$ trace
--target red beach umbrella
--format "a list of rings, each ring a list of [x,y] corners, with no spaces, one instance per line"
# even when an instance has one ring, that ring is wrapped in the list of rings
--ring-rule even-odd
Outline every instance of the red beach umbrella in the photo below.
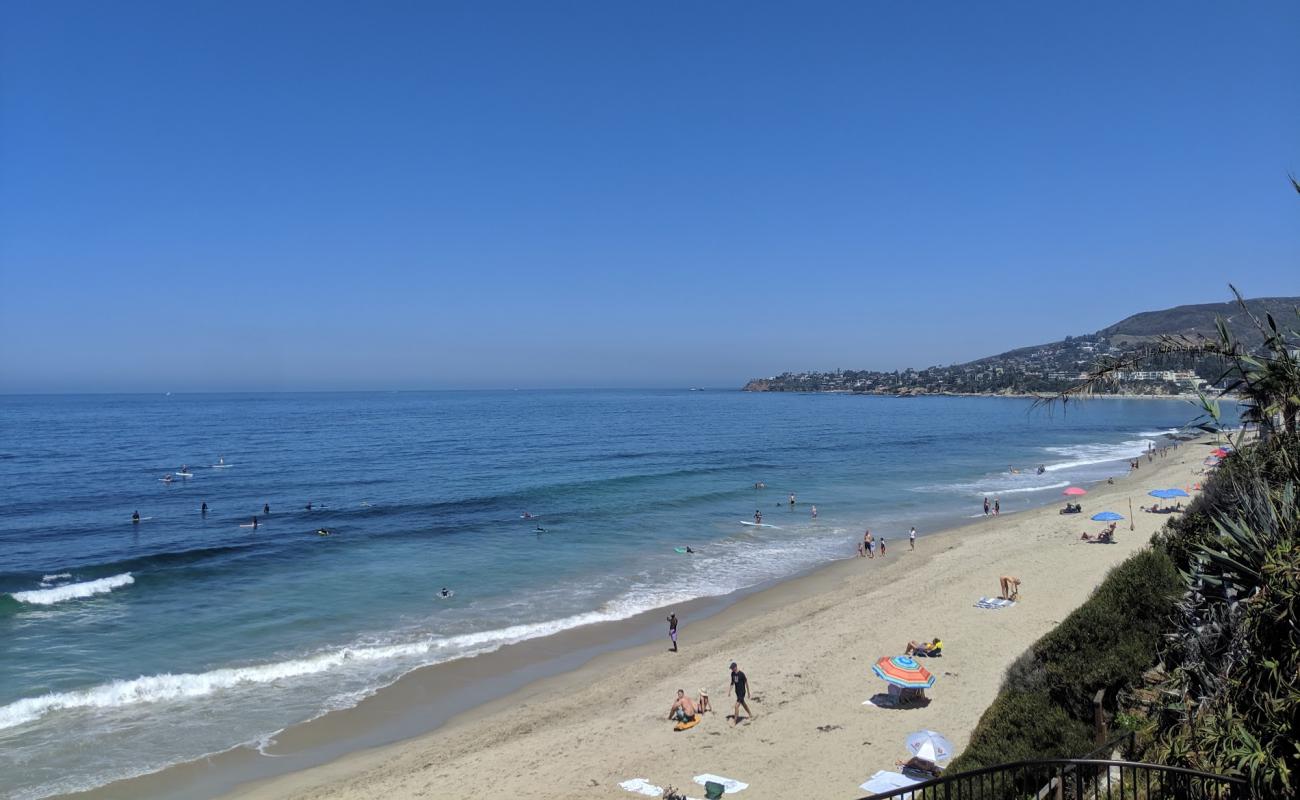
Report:
[[[1078,487],[1069,487],[1063,491],[1063,494],[1069,496],[1078,496],[1086,494],[1086,490]]]

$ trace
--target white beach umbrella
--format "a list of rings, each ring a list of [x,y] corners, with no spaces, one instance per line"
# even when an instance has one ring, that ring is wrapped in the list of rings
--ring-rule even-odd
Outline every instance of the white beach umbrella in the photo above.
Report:
[[[921,759],[942,765],[952,758],[954,750],[953,745],[940,733],[926,729],[911,734],[907,737],[906,744],[910,752]]]

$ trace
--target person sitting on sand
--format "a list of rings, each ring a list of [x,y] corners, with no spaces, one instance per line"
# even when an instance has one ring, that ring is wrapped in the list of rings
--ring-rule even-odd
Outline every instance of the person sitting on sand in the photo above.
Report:
[[[690,698],[686,696],[683,689],[678,689],[675,700],[668,715],[668,719],[678,722],[688,722],[694,719],[697,715],[697,709],[695,704]]]
[[[939,637],[935,637],[931,642],[923,642],[909,641],[904,654],[908,655],[932,656],[942,649],[942,643]]]
[[[1019,578],[1012,576],[1002,576],[1000,579],[1001,593],[1001,599],[1014,600],[1018,597],[1018,589],[1021,583]]]
[[[712,712],[711,704],[707,690],[702,687],[699,691],[699,696],[697,702],[697,713],[702,714],[708,712]]]

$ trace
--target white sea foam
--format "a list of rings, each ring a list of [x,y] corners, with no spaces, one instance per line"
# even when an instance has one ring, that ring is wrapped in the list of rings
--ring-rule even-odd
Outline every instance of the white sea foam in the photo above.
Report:
[[[429,638],[410,642],[373,646],[348,647],[303,658],[250,666],[223,668],[201,673],[161,674],[111,682],[81,690],[57,692],[19,700],[0,707],[0,730],[36,720],[52,712],[71,709],[102,709],[197,698],[243,685],[264,684],[295,679],[367,662],[407,659],[426,664],[494,650],[504,645],[552,634],[583,625],[622,619],[653,607],[615,602],[600,611],[578,614],[554,620],[446,637]]]
[[[1046,465],[1046,471],[1051,472],[1098,464],[1135,458],[1144,455],[1152,443],[1150,439],[1129,440],[1115,444],[1103,444],[1097,443],[1076,445],[1047,447],[1043,450],[1070,460]]]
[[[166,673],[110,682],[79,690],[49,693],[0,705],[0,730],[26,724],[57,711],[83,709],[105,709],[195,699],[238,688],[291,681],[338,670],[362,669],[373,675],[386,675],[371,691],[413,668],[494,651],[500,647],[592,624],[622,620],[650,610],[702,597],[719,596],[760,583],[804,563],[821,563],[839,540],[807,538],[788,533],[777,540],[759,543],[748,540],[711,545],[706,556],[680,562],[679,582],[668,583],[647,574],[595,610],[551,619],[450,636],[427,636],[391,643],[361,644],[277,662],[217,669],[200,673]],[[737,553],[743,549],[745,566],[732,572],[730,581],[717,581],[717,560],[737,565]],[[130,574],[23,595],[47,595],[119,579],[131,582]]]
[[[134,583],[134,579],[130,572],[85,582],[67,584],[51,588],[10,593],[12,597],[19,602],[38,605],[52,605],[69,600],[83,598],[110,592],[117,588]]]
[[[50,583],[64,579],[69,579],[72,577],[71,573],[62,573],[43,575],[41,583]]]
[[[1180,432],[1180,428],[1168,428],[1168,429],[1153,431],[1139,431],[1136,435],[1143,437],[1149,437],[1153,438],[1158,437],[1172,436]]]
[[[1015,476],[1004,474],[997,476],[993,476],[981,481],[930,485],[915,487],[911,491],[930,493],[951,494],[955,493],[973,496],[1018,494],[1023,493],[1033,493],[1055,489],[1063,488],[1069,485],[1069,481],[1055,481],[1045,484],[1034,482],[1037,476],[1033,474]]]

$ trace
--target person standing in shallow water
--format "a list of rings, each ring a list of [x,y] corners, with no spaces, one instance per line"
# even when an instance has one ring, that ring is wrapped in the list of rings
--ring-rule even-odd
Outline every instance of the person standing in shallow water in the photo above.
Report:
[[[670,613],[667,618],[669,629],[669,636],[672,643],[671,652],[678,652],[677,634],[678,624],[678,619],[675,613]]]
[[[983,503],[983,512],[985,516],[989,515],[990,511],[990,503],[987,497],[985,497]]]
[[[993,508],[993,514],[996,516],[1000,515],[1000,499],[995,498]]]

